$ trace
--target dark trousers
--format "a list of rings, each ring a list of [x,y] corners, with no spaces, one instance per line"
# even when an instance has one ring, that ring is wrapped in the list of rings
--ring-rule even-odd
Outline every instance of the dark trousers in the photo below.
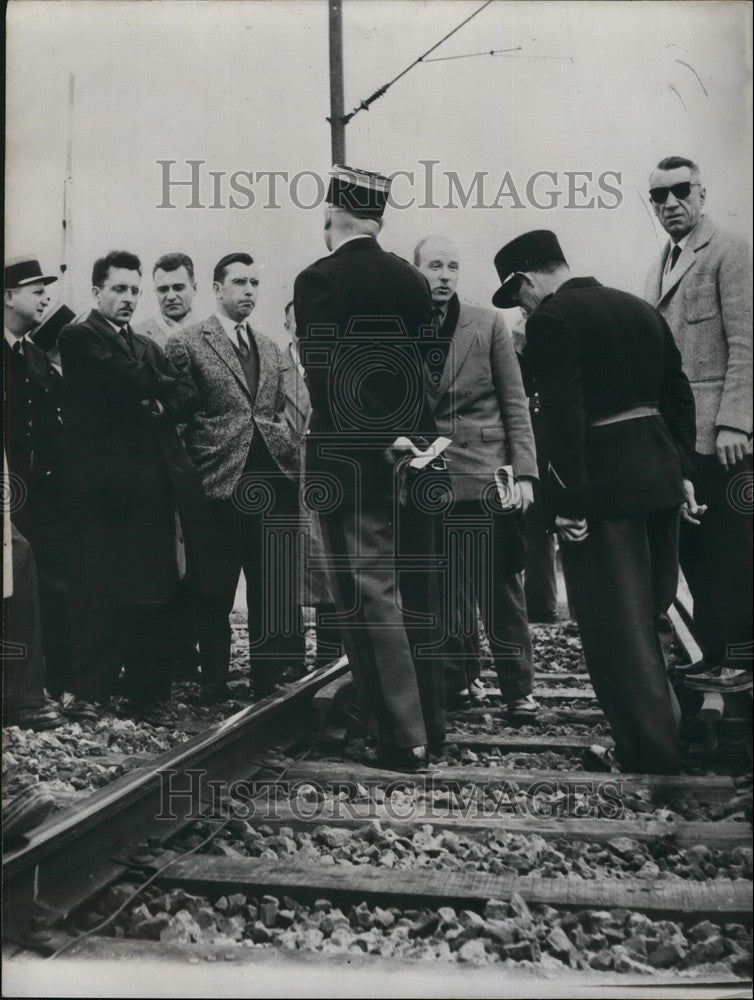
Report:
[[[223,580],[216,600],[201,602],[197,619],[203,683],[216,687],[225,684],[229,673],[231,636],[229,619],[241,570],[245,575],[248,619],[250,675],[256,696],[263,696],[271,692],[287,667],[302,667],[304,659],[304,638],[300,623],[297,589],[297,566],[299,538],[299,509],[298,486],[273,467],[260,440],[258,447],[253,444],[244,476],[230,499],[213,501],[211,507],[223,544]]]
[[[199,663],[199,657],[197,649],[198,638],[197,625],[197,601],[194,596],[181,591],[176,602],[174,619],[175,624],[172,655],[174,666],[174,680],[196,680]]]
[[[319,667],[323,666],[342,655],[343,651],[343,643],[340,629],[337,624],[337,612],[335,604],[331,603],[321,603],[314,606],[315,616],[316,654],[315,665]]]
[[[528,621],[545,621],[555,618],[557,614],[556,544],[554,535],[545,529],[539,511],[539,505],[534,503],[525,514],[526,562],[524,583]]]
[[[70,616],[67,587],[50,583],[40,576],[39,583],[39,595],[43,646],[46,666],[47,685],[53,696],[57,697],[66,689],[73,670],[75,658],[75,645]]]
[[[173,651],[175,629],[174,604],[156,604],[77,609],[75,616],[77,639],[76,662],[68,687],[72,693],[88,701],[103,702],[118,692],[118,680],[121,667],[125,667],[125,695],[136,704],[148,704],[169,697],[172,677]]]
[[[46,702],[45,693],[44,665],[41,638],[37,572],[31,546],[13,524],[11,530],[13,585],[13,594],[3,600],[3,717],[9,724],[13,724],[13,714],[19,710],[40,707]]]
[[[675,597],[678,571],[678,510],[672,509],[641,516],[610,519],[589,518],[589,537],[582,543],[563,542],[561,550],[571,609],[578,624],[586,663],[597,698],[612,728],[618,760],[630,772],[676,774],[680,766],[673,695],[669,685],[658,633],[658,620]]]
[[[739,669],[752,667],[752,522],[750,493],[753,461],[749,455],[729,473],[720,465],[715,455],[695,455],[694,483],[697,501],[708,506],[699,526],[681,523],[680,560],[694,603],[694,631],[706,661],[711,664],[722,664]]]
[[[59,500],[43,496],[32,503],[25,505],[13,516],[18,529],[31,546],[37,570],[42,642],[45,664],[45,674],[49,691],[56,697],[64,690],[73,669],[75,650],[68,598],[68,540],[69,532]]]
[[[445,521],[446,532],[456,534],[459,559],[455,573],[463,575],[459,586],[467,596],[466,608],[474,608],[477,603],[485,627],[501,692],[505,701],[511,701],[532,693],[532,650],[521,570],[524,564],[525,552],[522,518],[518,512],[494,513],[479,501],[458,501]],[[470,635],[467,640],[470,649],[474,647],[473,639]]]
[[[437,559],[439,531],[438,517],[404,506],[394,511],[389,503],[380,503],[373,497],[363,496],[360,508],[346,502],[336,511],[320,514],[326,553],[332,561],[331,575],[341,634],[361,704],[370,730],[386,748],[408,748],[442,741],[445,733],[445,689],[443,659],[442,574]]]

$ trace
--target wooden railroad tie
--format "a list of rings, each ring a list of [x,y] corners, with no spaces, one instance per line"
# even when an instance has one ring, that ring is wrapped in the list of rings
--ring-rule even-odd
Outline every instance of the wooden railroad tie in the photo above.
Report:
[[[540,785],[543,791],[549,786],[578,790],[588,786],[596,792],[601,788],[619,790],[619,793],[645,791],[657,800],[685,798],[702,798],[706,801],[724,801],[736,794],[732,777],[716,775],[699,776],[691,775],[678,775],[670,776],[620,773],[616,774],[560,770],[522,770],[499,767],[437,767],[423,773],[413,774],[354,763],[336,761],[302,762],[292,766],[286,773],[286,780],[307,781],[320,784],[353,783],[368,785],[377,783],[388,784],[402,783],[408,785],[432,787],[442,785],[458,786],[472,784],[484,786],[501,785],[511,787],[514,783],[519,789],[528,790]]]
[[[516,892],[528,903],[580,909],[602,909],[623,908],[670,916],[705,916],[732,921],[751,918],[751,884],[743,880],[716,880],[703,883],[621,879],[546,878],[537,876],[494,876],[484,873],[413,869],[394,871],[368,866],[351,867],[297,862],[293,860],[266,861],[258,858],[232,858],[202,855],[178,858],[158,875],[158,881],[191,892],[218,897],[227,893],[242,893],[253,896],[262,893],[295,894],[310,898],[341,896],[355,900],[388,900],[405,907],[410,901],[436,906],[446,904],[468,908],[482,908],[489,899],[510,900]]]
[[[428,823],[432,825],[435,834],[445,831],[474,838],[487,833],[506,833],[527,836],[535,835],[550,840],[606,843],[617,838],[627,838],[641,842],[655,842],[666,839],[676,845],[688,847],[703,844],[710,848],[727,849],[751,844],[752,825],[742,822],[728,822],[659,820],[640,817],[629,819],[608,819],[511,815],[479,816],[465,816],[460,813],[453,814],[452,806],[419,809],[406,819],[376,803],[338,802],[309,816],[303,808],[294,808],[286,802],[274,802],[266,814],[253,817],[250,821],[274,827],[288,826],[296,830],[310,832],[320,826],[334,826],[339,828],[360,829],[369,824],[378,823],[381,829],[391,829],[406,837]]]

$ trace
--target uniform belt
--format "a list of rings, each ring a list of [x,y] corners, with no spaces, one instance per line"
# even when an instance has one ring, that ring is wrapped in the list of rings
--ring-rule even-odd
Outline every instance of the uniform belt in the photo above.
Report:
[[[659,407],[655,404],[647,404],[638,406],[604,417],[592,420],[591,427],[603,426],[615,423],[636,419],[643,417],[660,415]]]

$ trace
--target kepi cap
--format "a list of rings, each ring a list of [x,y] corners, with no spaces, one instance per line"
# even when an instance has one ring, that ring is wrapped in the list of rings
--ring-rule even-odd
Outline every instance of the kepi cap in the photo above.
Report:
[[[19,256],[6,262],[4,273],[4,288],[11,289],[22,287],[33,283],[40,282],[46,285],[58,280],[57,276],[43,274],[38,259],[28,256]]]
[[[325,200],[331,205],[345,209],[359,217],[378,219],[382,217],[386,205],[391,183],[391,179],[380,174],[342,165],[334,165],[330,173],[330,182]]]
[[[517,273],[535,269],[543,264],[554,261],[567,262],[554,232],[547,230],[535,230],[520,235],[503,247],[494,258],[494,264],[502,285],[493,296],[492,303],[499,308],[512,308],[516,303],[512,300],[515,284],[512,277]]]

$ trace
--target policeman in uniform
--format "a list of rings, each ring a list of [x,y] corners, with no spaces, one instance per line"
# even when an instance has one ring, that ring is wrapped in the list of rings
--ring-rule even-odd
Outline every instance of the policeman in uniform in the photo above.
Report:
[[[449,499],[449,489],[426,468],[416,476],[406,466],[436,439],[436,428],[427,404],[422,357],[434,338],[431,298],[426,281],[409,263],[382,250],[377,240],[391,182],[380,175],[338,166],[332,171],[325,209],[325,241],[331,253],[298,274],[294,289],[294,307],[301,352],[313,409],[307,445],[307,476],[310,506],[316,499],[326,548],[332,561],[332,577],[343,639],[364,712],[390,766],[412,770],[423,767],[427,759],[427,747],[443,743],[445,726],[443,662],[427,648],[439,644],[439,574],[432,558],[437,506]]]
[[[31,545],[38,572],[43,649],[45,654],[48,686],[56,696],[63,688],[73,666],[73,641],[67,606],[68,561],[66,540],[67,536],[63,495],[62,377],[45,354],[29,337],[38,328],[50,304],[48,286],[58,280],[55,276],[43,274],[38,259],[31,257],[16,257],[5,265],[4,303],[5,437],[9,470],[19,499],[11,513],[14,525]]]
[[[694,400],[669,328],[656,310],[635,296],[603,286],[592,277],[572,277],[555,233],[543,230],[525,233],[502,248],[494,259],[501,284],[492,301],[499,308],[518,306],[527,314],[525,359],[540,394],[549,456],[548,487],[560,543],[570,603],[580,630],[584,653],[593,686],[614,733],[617,762],[628,771],[669,774],[679,770],[676,705],[668,682],[657,630],[657,619],[670,605],[677,587],[679,511],[696,522],[701,512],[687,477],[695,436]]]

